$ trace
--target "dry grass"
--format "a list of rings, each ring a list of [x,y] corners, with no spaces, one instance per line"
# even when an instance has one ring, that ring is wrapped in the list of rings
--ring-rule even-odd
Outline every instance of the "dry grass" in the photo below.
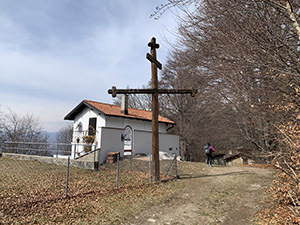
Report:
[[[47,224],[60,223],[67,224],[76,223],[85,224],[89,223],[94,224],[117,224],[131,218],[144,209],[170,196],[175,191],[176,186],[169,183],[149,185],[149,174],[144,172],[126,170],[129,164],[128,161],[121,161],[120,165],[119,184],[119,189],[116,191],[116,174],[115,165],[108,166],[101,168],[99,172],[70,167],[69,188],[69,197],[65,198],[66,171],[66,167],[34,161],[21,161],[10,159],[0,158],[0,224],[10,224],[14,223],[31,224],[35,223],[40,224]],[[137,167],[147,168],[147,164],[143,165],[142,162],[134,162],[134,169],[142,170]],[[166,169],[169,162],[165,166]]]
[[[197,216],[206,218],[208,214],[206,212],[209,207],[213,207],[214,218],[225,218],[224,212],[229,211],[225,216],[234,217],[243,213],[229,213],[233,210],[237,210],[235,199],[231,199],[234,195],[241,199],[246,196],[245,191],[252,182],[265,186],[268,182],[265,178],[272,179],[270,173],[259,170],[254,173],[242,167],[237,168],[223,167],[207,168],[204,163],[182,162],[178,163],[178,171],[181,178],[180,182],[170,182],[158,183],[150,185],[148,172],[149,162],[141,160],[132,160],[132,172],[130,160],[120,160],[119,189],[116,191],[116,164],[106,164],[97,171],[88,170],[71,167],[69,183],[69,197],[65,197],[67,167],[33,161],[21,161],[4,158],[0,158],[0,224],[117,224],[129,222],[143,211],[147,212],[154,205],[163,205],[175,198],[175,194],[180,192],[184,197],[176,198],[180,203],[194,191],[197,201],[201,203],[202,212]],[[161,173],[164,174],[170,166],[170,161],[161,161]],[[208,190],[210,194],[205,194],[204,190]],[[262,173],[256,178],[257,172]],[[191,200],[187,200],[190,205]],[[159,212],[162,209],[158,207]]]

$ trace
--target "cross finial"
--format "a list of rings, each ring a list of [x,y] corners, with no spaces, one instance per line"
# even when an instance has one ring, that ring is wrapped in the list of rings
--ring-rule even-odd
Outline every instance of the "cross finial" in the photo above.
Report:
[[[146,56],[146,57],[150,62],[155,64],[161,71],[162,67],[161,62],[157,61],[156,56],[156,49],[159,48],[159,44],[156,43],[156,41],[155,37],[152,37],[151,41],[148,44],[149,47],[151,47],[151,54],[147,53]]]
[[[151,49],[155,48],[159,48],[159,44],[156,43],[156,38],[154,37],[152,37],[151,42],[148,43],[148,46],[152,48]]]

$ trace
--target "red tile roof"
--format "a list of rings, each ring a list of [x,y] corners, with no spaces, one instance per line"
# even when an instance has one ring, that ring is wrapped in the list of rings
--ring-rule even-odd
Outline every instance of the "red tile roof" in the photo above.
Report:
[[[121,113],[121,107],[119,106],[104,103],[88,100],[84,100],[64,118],[68,120],[73,120],[77,114],[81,111],[83,106],[88,106],[97,110],[103,113],[108,116],[112,116],[128,118],[152,121],[152,112],[150,111],[136,109],[132,108],[128,108],[128,115]],[[175,122],[161,116],[159,116],[158,121],[164,123],[175,124]]]

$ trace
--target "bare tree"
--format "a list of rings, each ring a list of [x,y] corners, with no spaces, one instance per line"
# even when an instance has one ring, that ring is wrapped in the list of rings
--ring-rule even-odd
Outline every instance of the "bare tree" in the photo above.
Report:
[[[234,122],[235,112],[224,100],[220,94],[213,89],[208,84],[214,82],[212,78],[197,66],[196,57],[191,57],[191,55],[176,49],[165,66],[161,77],[160,85],[167,88],[188,88],[195,87],[199,90],[195,98],[190,98],[187,96],[175,96],[177,95],[164,96],[161,100],[162,113],[176,122],[176,126],[173,132],[179,134],[182,145],[186,147],[181,149],[180,155],[186,160],[190,160],[195,161],[204,160],[203,147],[207,142],[212,142],[217,148],[219,153],[226,152],[226,146],[237,147],[241,145],[237,126]]]
[[[47,135],[43,132],[39,122],[33,115],[25,114],[27,115],[21,116],[19,115],[10,110],[9,109],[9,113],[6,113],[4,117],[4,135],[6,140],[9,141],[31,142],[47,142]]]
[[[56,147],[59,149],[59,153],[66,155],[70,155],[71,153],[71,145],[70,145],[72,141],[73,137],[73,126],[69,125],[69,126],[64,127],[59,130],[56,135],[56,141],[58,146]]]
[[[28,114],[21,116],[17,114],[10,110],[9,109],[9,113],[4,113],[3,132],[3,137],[6,142],[19,142],[10,146],[17,150],[17,147],[23,151],[18,153],[31,154],[38,154],[47,155],[48,153],[47,149],[47,145],[43,145],[35,146],[29,153],[28,147],[24,142],[28,143],[37,142],[43,143],[47,143],[48,139],[48,135],[42,131],[42,127],[40,125],[39,120]],[[23,144],[20,144],[21,141]]]
[[[73,134],[73,126],[69,125],[69,126],[64,127],[59,130],[56,135],[56,142],[59,143],[70,143],[72,142]]]
[[[170,70],[164,78],[167,85],[178,83],[186,85],[187,81],[191,83],[198,83],[201,94],[193,108],[199,107],[199,115],[191,121],[185,120],[184,124],[197,125],[207,130],[209,124],[220,124],[224,134],[228,133],[241,139],[256,152],[263,152],[272,154],[274,158],[274,164],[283,171],[279,181],[275,187],[274,195],[278,203],[282,204],[294,214],[294,218],[299,218],[300,212],[299,205],[300,200],[298,187],[300,174],[299,165],[299,144],[300,69],[300,30],[299,26],[300,16],[300,2],[295,0],[205,0],[194,6],[194,11],[189,11],[185,6],[189,4],[197,4],[197,0],[169,0],[167,4],[157,8],[163,12],[166,8],[179,6],[185,13],[179,28],[179,42],[174,50],[169,64]],[[201,120],[201,114],[211,112],[207,119]],[[182,110],[186,111],[185,105],[178,104],[178,112]],[[191,134],[184,132],[191,140],[195,139]],[[230,126],[229,119],[234,126]],[[229,146],[229,142],[224,142]]]
[[[146,94],[130,94],[128,97],[128,107],[137,109],[148,110],[148,111],[151,110],[152,106],[152,95]],[[121,105],[121,96],[119,95],[114,99],[113,103],[116,105]],[[151,85],[144,86],[144,84],[142,88],[149,88],[150,86]],[[127,86],[127,89],[129,89],[129,86]]]
[[[202,7],[196,7],[194,12],[186,12],[186,18],[182,19],[182,23],[179,29],[180,39],[180,47],[174,50],[172,61],[176,68],[176,73],[185,73],[185,79],[173,78],[182,83],[193,82],[204,83],[207,88],[200,87],[202,93],[210,95],[206,105],[210,109],[209,102],[214,102],[216,106],[221,108],[226,106],[234,109],[235,120],[244,138],[258,150],[267,151],[278,148],[277,131],[274,127],[279,126],[287,119],[285,110],[279,113],[282,104],[290,104],[292,99],[296,103],[295,92],[298,78],[299,58],[297,29],[295,29],[295,21],[291,21],[289,14],[283,15],[281,11],[266,2],[241,0],[242,1],[203,1]],[[169,3],[190,3],[194,1],[169,1]],[[293,10],[297,12],[296,2],[291,3]],[[217,101],[212,101],[213,97]]]

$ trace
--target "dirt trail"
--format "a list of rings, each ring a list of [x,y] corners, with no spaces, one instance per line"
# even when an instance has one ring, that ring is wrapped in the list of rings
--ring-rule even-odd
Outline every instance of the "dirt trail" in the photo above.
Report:
[[[169,201],[153,207],[143,212],[127,224],[145,225],[150,224],[199,224],[203,225],[210,224],[246,225],[250,224],[254,224],[252,216],[265,205],[264,201],[267,196],[267,190],[271,183],[274,177],[274,171],[270,170],[251,167],[216,167],[210,168],[203,166],[195,169],[195,171],[188,174],[181,174],[180,178],[177,182],[182,182],[183,188],[180,193],[172,197]]]

